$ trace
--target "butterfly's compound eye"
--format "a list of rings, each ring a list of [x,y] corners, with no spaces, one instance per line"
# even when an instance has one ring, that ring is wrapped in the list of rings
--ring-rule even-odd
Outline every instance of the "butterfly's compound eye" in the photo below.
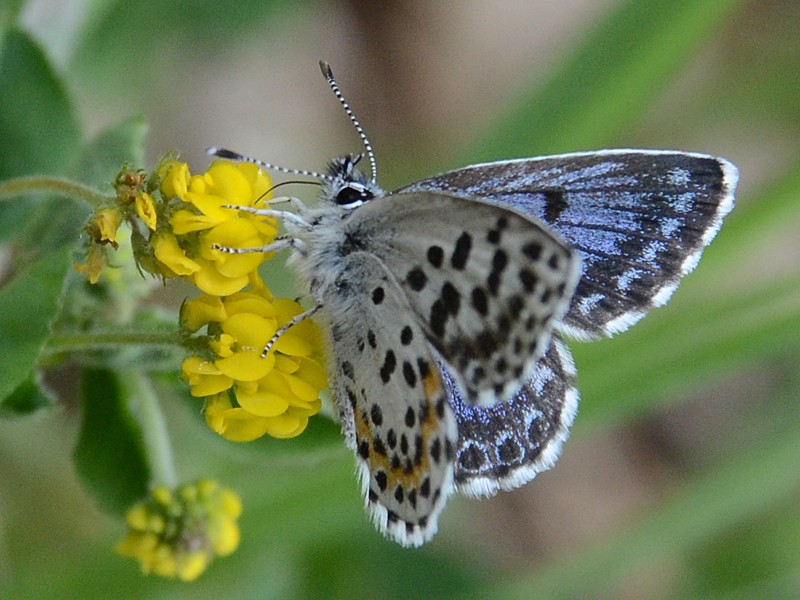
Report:
[[[340,189],[335,198],[336,203],[341,206],[346,206],[354,204],[358,205],[373,198],[374,194],[364,186],[352,183]]]

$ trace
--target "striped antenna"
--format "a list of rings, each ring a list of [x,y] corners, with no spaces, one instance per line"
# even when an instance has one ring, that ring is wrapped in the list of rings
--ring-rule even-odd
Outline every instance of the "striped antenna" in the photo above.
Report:
[[[339,101],[355,128],[365,147],[371,170],[370,183],[375,185],[377,178],[377,166],[374,151],[360,123],[354,114],[348,103],[343,96],[336,82],[330,66],[326,61],[320,61],[320,67],[323,74],[336,97]]]
[[[291,175],[307,176],[326,181],[333,182],[333,177],[327,174],[300,169],[292,169],[273,164],[226,149],[212,146],[206,149],[207,154],[220,158],[242,162],[247,162],[255,164],[265,169],[272,170]]]

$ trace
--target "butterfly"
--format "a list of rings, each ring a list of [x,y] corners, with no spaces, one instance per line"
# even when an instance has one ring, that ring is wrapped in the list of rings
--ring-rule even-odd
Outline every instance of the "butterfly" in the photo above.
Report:
[[[264,250],[292,249],[288,262],[298,273],[315,305],[276,333],[276,337],[300,320],[316,314],[326,333],[331,390],[347,445],[353,450],[367,511],[380,532],[403,546],[419,546],[435,536],[440,512],[454,490],[476,498],[519,487],[555,463],[579,405],[575,366],[563,338],[597,339],[625,331],[650,309],[666,303],[684,275],[690,272],[732,208],[738,171],[729,161],[704,154],[659,150],[605,150],[477,164],[418,181],[388,194],[377,185],[375,156],[368,138],[341,93],[328,64],[320,62],[322,72],[362,140],[367,153],[333,159],[325,173],[287,169],[220,148],[208,149],[216,157],[251,162],[282,172],[316,177],[322,184],[319,206],[311,208],[292,197],[293,210],[245,209],[258,214],[282,217],[287,234]],[[365,155],[371,167],[368,176],[357,167]]]

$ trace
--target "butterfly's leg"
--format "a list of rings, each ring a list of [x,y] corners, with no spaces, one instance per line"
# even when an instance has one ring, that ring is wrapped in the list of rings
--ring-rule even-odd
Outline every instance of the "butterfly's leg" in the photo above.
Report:
[[[232,209],[260,216],[266,216],[278,218],[305,228],[310,229],[312,225],[304,219],[293,212],[278,210],[256,208],[247,206],[233,205],[228,204],[221,206],[224,208]]]
[[[292,327],[313,316],[316,312],[322,308],[323,304],[319,303],[310,309],[293,317],[289,322],[280,327],[266,344],[261,354],[262,359],[266,356],[278,339],[288,330]]]
[[[264,205],[273,206],[288,203],[299,212],[307,211],[308,209],[306,205],[298,198],[293,196],[282,196],[267,200]]]

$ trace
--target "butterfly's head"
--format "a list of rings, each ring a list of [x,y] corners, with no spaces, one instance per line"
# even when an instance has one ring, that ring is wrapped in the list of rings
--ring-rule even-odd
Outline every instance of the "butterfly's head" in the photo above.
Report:
[[[351,156],[349,155],[332,160],[328,167],[326,179],[324,183],[321,196],[323,201],[332,203],[345,208],[355,208],[376,197],[383,196],[384,192],[363,173],[357,167],[358,162],[362,159],[363,155]]]

